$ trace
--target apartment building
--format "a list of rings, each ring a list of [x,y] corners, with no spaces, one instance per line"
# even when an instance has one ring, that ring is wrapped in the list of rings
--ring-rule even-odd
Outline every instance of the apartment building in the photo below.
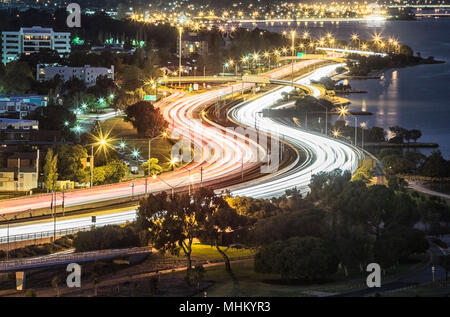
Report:
[[[111,68],[101,67],[91,67],[90,65],[86,65],[83,67],[54,66],[37,65],[37,71],[36,78],[40,81],[45,81],[53,79],[57,75],[65,82],[75,77],[83,81],[87,87],[95,86],[98,76],[105,76],[113,80],[114,80],[114,66],[111,64]]]
[[[30,28],[22,28],[18,31],[6,31],[2,32],[2,61],[4,65],[18,58],[22,54],[27,54],[27,55],[39,52],[42,49],[49,49],[57,51],[61,56],[71,52],[70,39],[70,33],[66,32],[54,32],[52,28],[43,28],[39,26],[34,26]]]

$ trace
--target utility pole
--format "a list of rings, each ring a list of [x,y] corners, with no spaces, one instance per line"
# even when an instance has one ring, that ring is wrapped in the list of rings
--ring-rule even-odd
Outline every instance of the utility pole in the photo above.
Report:
[[[182,60],[182,28],[180,25],[179,30],[179,86],[181,86],[181,76],[182,64],[181,66]]]
[[[39,187],[39,161],[40,151],[41,150],[37,149],[36,165],[36,173],[37,187]]]
[[[54,244],[56,240],[56,192],[53,191],[52,194],[52,199],[54,199],[53,208],[54,227],[53,242]]]
[[[241,158],[241,179],[243,182],[244,178],[244,168],[243,159],[243,155]]]
[[[94,158],[93,145],[91,145],[91,149],[90,166],[90,186],[92,189],[93,185],[93,178],[94,162]]]
[[[65,190],[63,186],[62,191],[62,214],[64,218],[65,215]]]
[[[201,178],[201,187],[203,187],[203,167],[200,168]]]

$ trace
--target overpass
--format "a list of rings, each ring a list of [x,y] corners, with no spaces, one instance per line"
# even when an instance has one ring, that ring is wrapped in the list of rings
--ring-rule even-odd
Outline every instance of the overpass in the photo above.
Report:
[[[448,4],[428,4],[420,5],[408,4],[404,4],[402,5],[392,5],[387,7],[390,8],[417,8],[421,9],[425,8],[434,9],[449,9],[450,7],[450,5]]]
[[[312,93],[309,87],[291,81],[285,80],[281,80],[271,79],[268,77],[257,75],[245,75],[241,77],[239,76],[189,76],[181,77],[181,82],[184,83],[202,83],[206,82],[213,83],[239,82],[261,84],[270,84],[286,86],[290,86],[302,89],[308,93]],[[180,80],[179,78],[171,78],[164,81],[166,83],[178,83]]]
[[[152,252],[151,248],[145,247],[138,248],[118,249],[85,252],[75,253],[76,252],[66,253],[68,252],[54,254],[46,256],[9,260],[0,262],[0,273],[21,271],[29,269],[48,267],[58,265],[63,265],[71,263],[78,263],[110,259],[126,256],[141,255],[149,254]]]
[[[348,49],[332,48],[320,47],[316,47],[316,50],[320,50],[324,51],[342,53],[350,54],[369,55],[376,55],[381,56],[383,57],[388,55],[385,53],[381,53],[368,51],[352,49]]]

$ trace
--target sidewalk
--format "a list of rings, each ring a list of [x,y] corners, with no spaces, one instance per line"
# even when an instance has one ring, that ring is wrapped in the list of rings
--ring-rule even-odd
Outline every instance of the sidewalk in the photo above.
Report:
[[[431,189],[426,188],[421,182],[415,181],[408,181],[408,187],[419,192],[421,192],[430,195],[439,197],[450,200],[450,195],[431,190]]]

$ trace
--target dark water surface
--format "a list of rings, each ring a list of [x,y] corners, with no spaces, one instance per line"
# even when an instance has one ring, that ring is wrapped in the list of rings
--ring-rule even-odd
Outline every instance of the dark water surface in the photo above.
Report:
[[[383,72],[384,80],[350,80],[353,89],[369,91],[367,94],[353,94],[348,96],[352,103],[349,109],[360,110],[365,110],[375,113],[370,117],[360,117],[359,120],[367,121],[368,126],[379,126],[387,128],[396,124],[408,129],[420,129],[423,135],[420,141],[425,142],[437,142],[446,159],[450,159],[450,18],[439,19],[425,19],[414,21],[386,21],[375,24],[364,22],[317,23],[299,24],[272,26],[260,25],[260,27],[274,31],[297,29],[297,34],[302,34],[304,30],[308,30],[313,37],[324,36],[329,30],[337,39],[349,39],[352,33],[358,33],[361,39],[370,39],[374,33],[379,33],[386,39],[391,36],[397,38],[400,42],[410,46],[416,52],[420,52],[423,57],[433,56],[437,59],[446,61],[446,64],[423,65],[390,70]],[[423,150],[425,154],[431,150]]]

